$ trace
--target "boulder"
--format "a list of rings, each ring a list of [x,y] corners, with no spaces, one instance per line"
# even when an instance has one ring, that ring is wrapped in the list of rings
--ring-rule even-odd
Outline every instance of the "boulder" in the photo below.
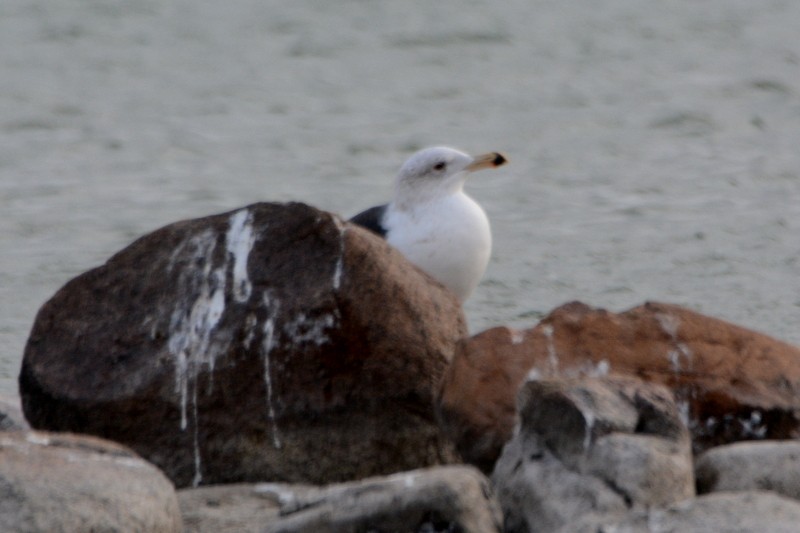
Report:
[[[463,313],[455,296],[410,263],[381,239],[332,215],[302,204],[261,204],[214,216],[174,223],[139,239],[100,266],[68,282],[39,311],[26,347],[19,380],[24,412],[32,427],[92,434],[124,443],[165,471],[177,486],[264,480],[327,483],[451,462],[458,456],[439,429],[434,412],[434,397],[457,340],[467,333]]]
[[[181,517],[173,485],[159,470],[120,445],[92,437],[64,434],[51,434],[33,431],[0,432],[0,531],[22,533],[94,531],[114,531],[158,533],[177,533],[182,531]]]
[[[631,509],[668,505],[695,495],[689,436],[669,391],[663,387],[628,377],[541,379],[533,375],[520,389],[519,402],[520,423],[518,429],[503,451],[492,476],[506,519],[506,532],[553,532],[582,516],[604,517],[625,514]]]
[[[769,490],[800,501],[800,441],[765,441],[763,442],[741,442],[709,449],[695,460],[695,470],[698,492],[702,493],[726,491]]]
[[[691,432],[695,451],[700,452],[710,447],[739,440],[792,438],[800,436],[800,349],[753,331],[673,305],[649,303],[618,314],[572,302],[554,310],[535,327],[522,331],[501,327],[488,330],[462,342],[445,376],[439,396],[439,409],[443,424],[466,460],[489,472],[503,445],[510,437],[516,420],[515,397],[519,386],[530,372],[543,376],[568,376],[614,374],[634,376],[671,387]]]
[[[752,491],[748,492],[722,492],[710,494],[680,502],[664,509],[637,510],[622,518],[606,517],[602,519],[587,517],[567,525],[557,533],[587,533],[608,532],[643,533],[697,533],[720,532],[753,533],[797,533],[800,522],[800,502],[768,492]]]

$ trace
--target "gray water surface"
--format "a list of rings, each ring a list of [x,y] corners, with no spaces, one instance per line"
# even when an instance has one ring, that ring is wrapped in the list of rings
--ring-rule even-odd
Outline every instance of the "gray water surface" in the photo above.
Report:
[[[348,216],[389,197],[393,173],[416,148],[445,143],[471,152],[504,151],[512,164],[473,176],[467,188],[485,207],[493,223],[495,249],[486,277],[465,309],[474,332],[496,325],[530,326],[553,307],[574,299],[618,311],[651,299],[672,302],[798,343],[800,240],[800,1],[690,0],[657,3],[619,0],[380,2],[358,0],[277,2],[265,0],[4,0],[0,5],[0,348],[0,392],[14,392],[23,347],[38,308],[69,279],[101,263],[138,236],[176,220],[213,214],[256,201],[299,200]]]

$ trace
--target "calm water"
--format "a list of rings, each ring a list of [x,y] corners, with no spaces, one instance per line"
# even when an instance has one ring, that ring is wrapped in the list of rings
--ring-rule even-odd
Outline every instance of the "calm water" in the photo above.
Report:
[[[619,311],[650,299],[678,303],[800,344],[800,93],[800,1],[690,0],[661,3],[614,0],[422,2],[206,0],[5,0],[0,3],[0,358],[0,392],[14,392],[22,350],[38,307],[69,279],[98,264],[138,236],[175,220],[221,212],[258,200],[300,200],[347,216],[387,198],[393,173],[414,149],[434,144],[449,144],[471,152],[502,150],[512,165],[475,176],[467,187],[485,207],[493,223],[495,250],[488,274],[466,309],[473,332],[498,324],[529,326],[553,307],[574,299]]]

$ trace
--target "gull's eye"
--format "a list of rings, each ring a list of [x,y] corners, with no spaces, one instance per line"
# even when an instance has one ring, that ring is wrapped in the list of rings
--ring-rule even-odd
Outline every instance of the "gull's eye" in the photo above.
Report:
[[[439,162],[435,164],[433,168],[437,171],[441,171],[445,169],[447,165],[445,162]]]

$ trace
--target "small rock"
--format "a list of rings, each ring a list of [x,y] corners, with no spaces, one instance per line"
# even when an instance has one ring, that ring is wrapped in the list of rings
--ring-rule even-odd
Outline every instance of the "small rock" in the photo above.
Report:
[[[731,444],[710,449],[697,458],[695,465],[698,492],[702,493],[726,491],[768,490],[776,492],[785,496],[800,500],[800,441],[769,441],[767,442],[746,442]]]
[[[492,475],[506,518],[506,530],[512,532],[552,532],[583,515],[599,516],[624,514],[632,508],[668,505],[692,496],[694,492],[692,461],[688,432],[681,422],[678,410],[666,388],[631,378],[617,377],[573,379],[540,379],[533,377],[522,386],[519,396],[519,428],[504,450]]]
[[[318,488],[302,488],[296,491],[287,490],[286,486],[260,485],[259,490],[273,493],[280,504],[282,517],[265,528],[268,533],[299,533],[369,531],[403,531],[423,533],[445,532],[488,533],[502,531],[502,514],[493,494],[489,480],[474,468],[462,466],[450,466],[403,472],[389,476]]]
[[[154,533],[177,533],[182,531],[181,517],[174,488],[168,479],[156,468],[120,445],[92,437],[26,431],[0,432],[0,531],[20,533],[97,531],[108,531]]]
[[[219,215],[172,224],[139,239],[104,264],[68,282],[38,313],[24,356],[19,380],[24,411],[32,427],[86,433],[122,442],[161,468],[179,486],[268,480],[325,483],[352,479],[456,461],[456,452],[438,427],[433,399],[457,340],[467,334],[464,317],[456,297],[415,267],[378,236],[304,204],[261,204]]]
[[[599,532],[650,533],[698,533],[721,532],[752,533],[797,533],[800,522],[800,502],[769,492],[752,491],[748,492],[714,493],[683,501],[664,509],[638,510],[623,518],[616,519],[609,517],[598,519],[594,517],[585,517],[564,527],[559,533],[595,533]]]
[[[534,328],[518,332],[504,327],[490,329],[461,343],[445,376],[439,396],[439,409],[443,424],[466,460],[489,472],[503,445],[510,437],[516,420],[515,399],[519,386],[531,371],[540,376],[631,375],[667,386],[672,389],[691,432],[695,452],[738,440],[796,438],[800,432],[800,349],[747,329],[673,305],[649,303],[619,314],[573,302],[554,310]]]

